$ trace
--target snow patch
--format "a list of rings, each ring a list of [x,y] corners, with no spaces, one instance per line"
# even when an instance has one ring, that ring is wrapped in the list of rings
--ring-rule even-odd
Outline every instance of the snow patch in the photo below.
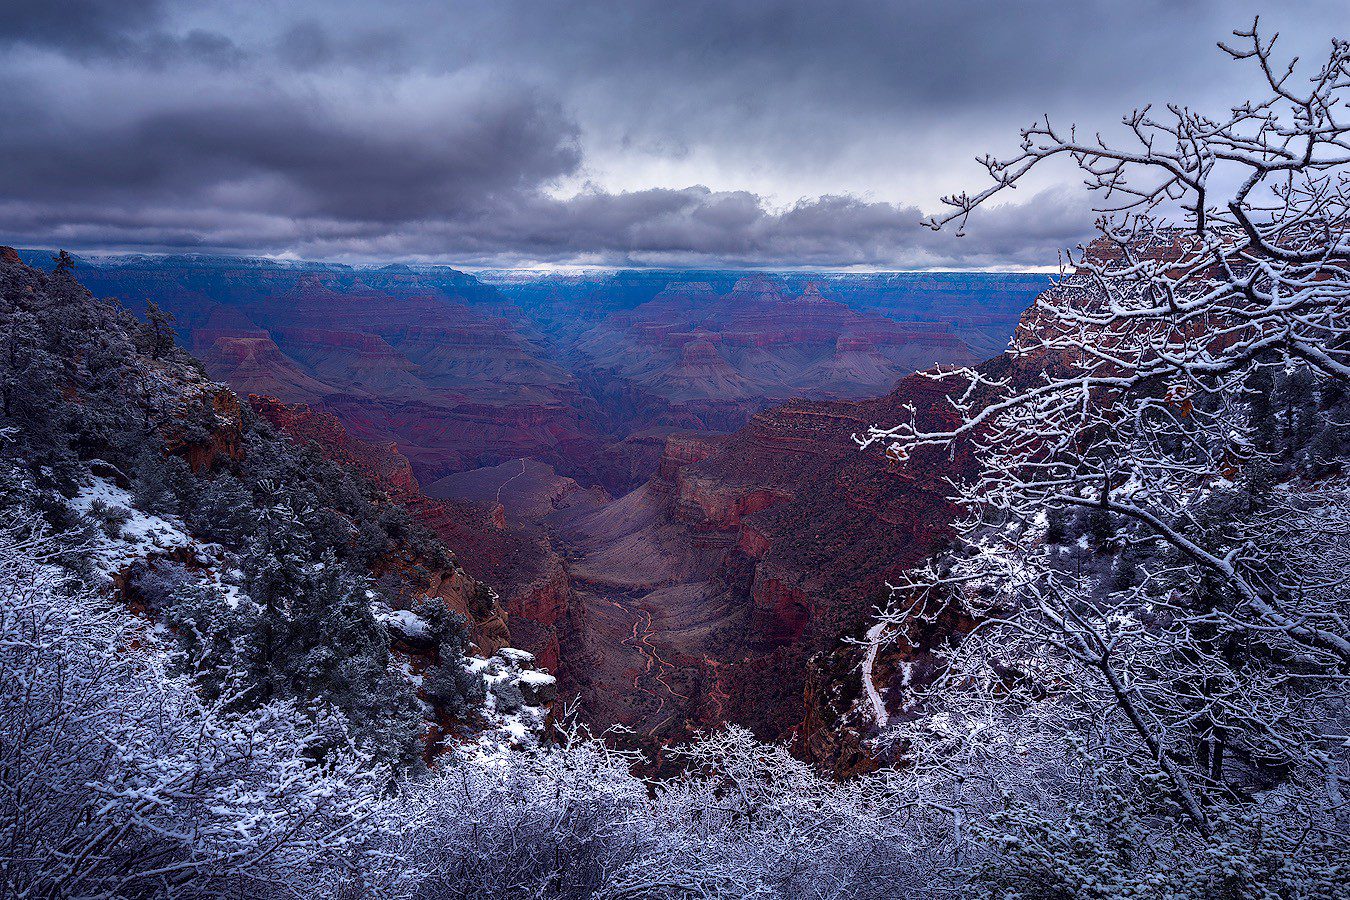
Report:
[[[515,750],[539,746],[549,711],[549,704],[533,705],[527,700],[557,682],[553,675],[533,669],[535,657],[528,652],[512,648],[502,648],[491,659],[471,658],[465,661],[465,671],[481,676],[487,690],[481,714],[488,725],[479,736],[477,753],[491,757]]]
[[[109,537],[101,531],[91,554],[96,569],[109,581],[138,560],[191,546],[194,542],[180,519],[147,513],[137,508],[134,496],[105,477],[91,475],[68,503],[72,509],[97,521],[101,518],[93,512],[96,503],[110,511],[126,517],[126,521],[121,524],[116,537]]]
[[[372,607],[375,618],[400,635],[410,640],[430,640],[431,636],[430,625],[426,620],[409,610],[391,610],[381,604]]]

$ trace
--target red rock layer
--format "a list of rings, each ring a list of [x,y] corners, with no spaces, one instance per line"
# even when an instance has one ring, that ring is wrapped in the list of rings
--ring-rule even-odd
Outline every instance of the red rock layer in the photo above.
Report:
[[[722,437],[671,435],[655,478],[628,495],[579,515],[555,514],[548,521],[565,554],[576,600],[584,614],[578,649],[583,709],[596,728],[618,723],[633,728],[653,752],[701,727],[739,721],[769,739],[793,734],[808,716],[804,701],[809,658],[857,627],[886,596],[886,582],[928,556],[945,539],[954,514],[944,476],[960,473],[970,460],[922,453],[906,466],[857,450],[851,436],[873,423],[899,422],[912,402],[925,426],[951,423],[943,388],[929,379],[913,375],[886,397],[861,402],[796,400],[758,414],[740,431]]]
[[[256,261],[206,261],[184,258],[176,262],[136,262],[85,271],[92,288],[126,298],[134,306],[148,296],[174,315],[179,332],[213,377],[228,383],[242,395],[253,393],[311,405],[335,413],[355,436],[379,445],[396,442],[419,474],[428,479],[528,455],[555,462],[586,455],[605,443],[594,427],[595,407],[569,372],[547,360],[529,324],[493,290],[452,269],[422,274],[391,269],[358,271],[341,268],[289,268]]]
[[[334,416],[302,404],[288,404],[269,397],[251,395],[249,401],[255,413],[298,443],[314,446],[324,458],[365,475],[386,491],[391,501],[403,504],[436,533],[441,522],[458,517],[460,512],[424,496],[407,460],[394,445],[378,446],[354,438]],[[375,574],[397,569],[412,579],[427,596],[440,598],[448,608],[465,616],[470,621],[470,638],[482,654],[489,655],[514,642],[507,614],[491,590],[463,565],[460,549],[447,539],[446,545],[457,554],[456,565],[446,568],[423,559],[414,552],[395,551],[379,562]]]

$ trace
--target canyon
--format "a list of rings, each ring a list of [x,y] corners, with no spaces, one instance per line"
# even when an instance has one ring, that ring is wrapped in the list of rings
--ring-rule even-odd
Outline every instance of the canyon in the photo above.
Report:
[[[490,272],[477,277],[445,267],[353,267],[211,257],[127,257],[80,263],[79,276],[92,290],[142,312],[150,300],[173,315],[179,339],[277,429],[376,480],[451,546],[469,579],[494,589],[490,599],[448,584],[442,592],[471,620],[474,638],[487,652],[510,641],[559,677],[560,701],[575,705],[587,726],[644,749],[659,771],[665,748],[724,721],[746,725],[762,738],[791,740],[799,753],[841,773],[867,768],[857,672],[869,613],[887,597],[887,582],[940,547],[953,517],[947,481],[969,463],[958,454],[896,462],[856,450],[853,434],[915,413],[926,425],[951,421],[942,385],[913,372],[939,364],[971,365],[1000,351],[1045,276],[1019,274],[639,272],[577,274]],[[893,651],[878,663],[878,684],[899,668]]]

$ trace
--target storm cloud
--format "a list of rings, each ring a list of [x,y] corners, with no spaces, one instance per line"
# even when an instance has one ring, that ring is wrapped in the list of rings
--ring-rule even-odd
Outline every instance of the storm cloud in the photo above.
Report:
[[[943,193],[983,184],[975,155],[1014,149],[1017,127],[1044,113],[1100,127],[1142,101],[1179,99],[1221,108],[1248,85],[1212,45],[1254,12],[1241,2],[1004,3],[560,2],[191,3],[180,0],[0,2],[0,64],[7,109],[0,121],[0,241],[85,251],[194,249],[356,260],[434,260],[469,266],[536,264],[936,267],[1047,265],[1091,228],[1092,209],[1067,172],[978,217],[964,239],[920,227]],[[1328,41],[1340,2],[1284,5],[1268,23],[1291,50],[1315,54]]]

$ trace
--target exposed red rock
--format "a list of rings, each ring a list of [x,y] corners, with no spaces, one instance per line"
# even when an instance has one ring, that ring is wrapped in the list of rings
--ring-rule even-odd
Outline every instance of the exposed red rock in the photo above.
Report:
[[[288,404],[269,397],[250,395],[250,405],[257,414],[298,443],[313,445],[324,457],[368,477],[386,491],[392,501],[403,504],[435,532],[439,523],[463,513],[424,496],[407,460],[394,445],[377,446],[353,437],[336,417],[303,404]],[[378,564],[375,576],[394,569],[404,573],[427,596],[440,598],[448,608],[465,616],[470,624],[470,638],[482,654],[489,655],[513,643],[508,616],[486,584],[473,576],[462,563],[445,569],[415,555],[396,551]],[[459,549],[447,541],[452,550]]]
[[[205,386],[189,395],[164,433],[166,452],[182,457],[194,472],[211,469],[222,461],[243,459],[243,423],[241,406],[237,394],[223,386],[211,384]]]
[[[575,602],[573,579],[546,522],[557,514],[580,514],[610,501],[602,488],[584,488],[539,461],[522,459],[437,480],[426,492],[436,497],[426,509],[441,508],[424,519],[461,555],[471,573],[496,587],[511,618],[512,638],[518,646],[535,654],[542,664],[560,676],[560,689],[566,697],[573,689],[574,660],[567,651],[578,635],[584,610]]]
[[[716,419],[723,426],[737,427],[765,405],[794,396],[855,398],[885,393],[903,376],[936,363],[973,363],[978,357],[945,323],[902,323],[877,315],[860,313],[828,297],[817,283],[809,283],[796,295],[781,280],[755,276],[740,279],[726,296],[720,296],[706,283],[671,284],[648,303],[610,315],[580,338],[577,349],[592,369],[629,383],[648,398],[646,423],[669,424],[681,411],[698,420]]]
[[[395,441],[420,475],[428,479],[528,455],[556,462],[593,452],[606,442],[594,427],[595,408],[569,372],[546,358],[529,325],[508,302],[467,275],[444,268],[422,274],[395,268],[359,272],[341,267],[284,267],[248,260],[205,260],[189,257],[171,263],[149,260],[81,271],[91,288],[120,296],[134,307],[149,297],[174,314],[179,332],[212,375],[239,390],[307,404],[335,413],[355,436],[379,445]]]
[[[946,537],[954,512],[943,477],[960,471],[970,460],[923,453],[905,466],[857,449],[851,436],[873,423],[897,421],[912,402],[926,425],[952,422],[942,385],[914,375],[884,398],[857,402],[796,400],[757,414],[746,428],[726,437],[672,435],[655,478],[626,496],[589,510],[553,512],[546,521],[565,554],[575,598],[585,615],[577,649],[583,709],[596,727],[619,723],[635,729],[652,750],[688,736],[692,729],[727,721],[745,723],[766,738],[787,737],[808,717],[803,700],[810,655],[833,647],[841,634],[867,620],[872,608],[886,597],[886,581],[928,556]],[[840,754],[816,739],[817,750]]]

